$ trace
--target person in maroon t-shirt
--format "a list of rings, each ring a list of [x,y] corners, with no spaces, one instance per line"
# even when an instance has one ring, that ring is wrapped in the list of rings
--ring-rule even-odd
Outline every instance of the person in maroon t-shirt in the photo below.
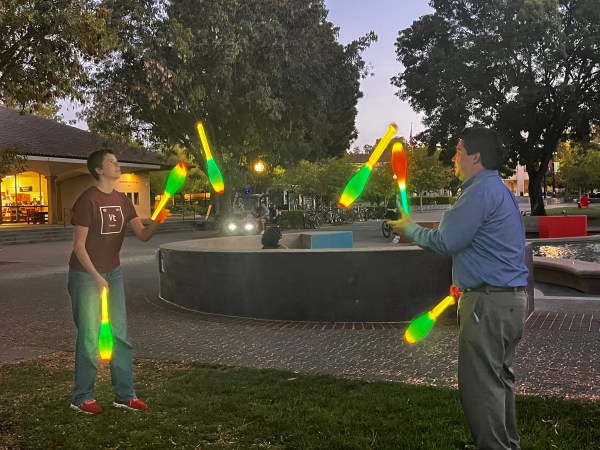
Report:
[[[147,405],[137,398],[133,386],[132,361],[132,346],[128,340],[124,289],[119,254],[124,238],[127,224],[130,223],[136,236],[143,241],[150,239],[156,229],[170,214],[165,208],[150,225],[145,226],[139,218],[131,201],[126,195],[115,190],[115,185],[121,174],[119,163],[113,152],[106,149],[93,152],[87,159],[88,170],[98,183],[81,194],[74,205],[71,223],[74,227],[73,251],[69,262],[68,289],[71,298],[73,318],[78,331],[76,344],[74,385],[71,409],[90,414],[98,414],[103,410],[94,400],[94,388],[98,365],[98,336],[101,319],[101,308],[100,293],[105,286],[108,290],[108,302],[111,328],[114,341],[113,355],[110,364],[111,379],[115,397],[114,406],[131,410],[147,410]]]

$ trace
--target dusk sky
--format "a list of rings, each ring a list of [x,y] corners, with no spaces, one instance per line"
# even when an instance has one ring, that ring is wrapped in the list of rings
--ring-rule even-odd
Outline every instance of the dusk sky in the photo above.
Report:
[[[408,138],[412,121],[413,135],[422,130],[421,117],[413,111],[407,103],[401,101],[394,93],[398,90],[390,84],[390,78],[402,72],[402,66],[396,59],[394,44],[399,31],[411,25],[413,21],[425,14],[432,12],[426,0],[399,1],[395,0],[325,0],[325,4],[329,11],[329,20],[340,29],[339,40],[341,44],[346,44],[366,34],[372,30],[378,35],[378,41],[362,54],[374,75],[361,82],[361,89],[364,95],[359,101],[356,125],[359,138],[350,146],[362,148],[365,144],[374,145],[375,141],[385,133],[390,122],[395,122],[398,126],[398,134]],[[66,120],[74,120],[75,112],[73,107],[64,106],[61,112]],[[80,122],[74,125],[87,130],[86,123]]]
[[[390,84],[390,78],[398,74],[403,70],[402,66],[396,59],[394,45],[399,31],[408,27],[421,16],[433,12],[426,0],[401,1],[395,0],[325,0],[325,4],[329,11],[329,20],[340,29],[339,42],[345,44],[362,36],[373,30],[378,36],[378,41],[363,53],[363,58],[371,67],[375,75],[362,81],[361,88],[364,95],[359,101],[356,125],[358,137],[351,147],[357,146],[362,149],[365,144],[374,145],[376,140],[384,134],[390,122],[395,122],[398,126],[398,134],[408,138],[412,121],[414,134],[423,130],[420,115],[416,114],[406,102],[402,102],[395,94],[398,89]]]

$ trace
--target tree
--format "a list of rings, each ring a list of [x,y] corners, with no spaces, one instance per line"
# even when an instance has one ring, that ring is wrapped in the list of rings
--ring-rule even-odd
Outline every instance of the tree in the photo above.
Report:
[[[274,0],[244,1],[218,0],[207,2],[176,0],[162,4],[150,1],[140,3],[121,0],[109,0],[107,4],[115,27],[119,29],[119,51],[103,62],[96,75],[92,93],[94,100],[86,111],[91,129],[123,136],[134,136],[141,141],[163,147],[178,144],[186,148],[200,166],[205,165],[195,127],[196,120],[204,120],[215,157],[222,166],[226,182],[226,195],[231,194],[230,176],[261,156],[269,166],[287,166],[303,159],[314,160],[343,154],[356,134],[354,123],[357,102],[360,97],[359,80],[367,72],[360,53],[377,37],[372,33],[344,47],[336,42],[338,30],[328,21],[323,1],[304,0],[284,2]]]
[[[418,137],[426,140],[431,152],[440,143],[447,161],[454,152],[454,146],[461,129],[466,125],[479,124],[496,127],[504,136],[509,150],[509,166],[514,168],[517,162],[525,166],[529,176],[529,190],[532,214],[545,215],[541,187],[546,169],[561,140],[567,136],[584,141],[589,140],[590,125],[600,120],[600,10],[597,0],[558,1],[554,0],[487,0],[431,0],[435,13],[422,17],[400,33],[396,43],[397,56],[406,69],[391,81],[399,90],[398,95],[409,102],[416,110],[424,112],[427,130]]]
[[[178,193],[181,199],[186,194],[205,192],[209,191],[209,182],[204,172],[195,167],[188,167],[188,174],[184,185]],[[150,172],[150,195],[151,207],[154,203],[155,197],[163,194],[166,183],[170,170]],[[175,146],[164,156],[171,156],[178,161],[184,161],[190,166],[192,162],[182,147]]]
[[[0,149],[0,181],[5,182],[3,179],[8,175],[15,175],[26,170],[27,164],[27,158],[23,152],[23,149],[19,147],[9,147],[11,148]],[[2,199],[0,196],[0,212],[2,209]],[[2,215],[0,215],[0,225],[2,222]]]
[[[322,162],[322,170],[318,182],[322,203],[329,205],[333,204],[337,205],[346,184],[353,174],[356,168],[351,163],[349,155],[345,154],[343,157],[339,158],[334,157]]]
[[[22,109],[29,108],[35,110],[50,106],[56,106],[56,100],[65,97],[82,99],[81,89],[86,85],[90,68],[88,64],[105,55],[112,44],[112,35],[106,30],[105,10],[94,0],[3,0],[0,4],[0,68],[0,99],[5,105]]]
[[[321,173],[323,172],[323,168],[321,164],[305,160],[301,160],[298,164],[286,170],[279,176],[278,181],[274,186],[282,189],[295,192],[315,198],[320,198],[322,188],[319,183],[322,178]]]
[[[367,201],[372,205],[379,205],[387,200],[390,196],[399,194],[397,184],[393,177],[393,173],[390,164],[386,162],[376,164],[365,188],[360,198]]]
[[[315,198],[319,205],[330,205],[337,202],[345,185],[356,169],[350,162],[350,156],[346,155],[341,158],[330,158],[324,161],[314,162],[303,160],[287,170],[278,166],[274,171],[274,176],[272,180],[272,186],[279,189],[292,191]]]
[[[432,154],[429,153],[426,147],[418,147],[408,152],[408,183],[409,189],[418,193],[420,200],[420,210],[422,213],[422,201],[423,193],[429,191],[433,191],[445,188],[449,186],[453,174],[442,162],[439,157],[439,150]]]
[[[592,146],[585,148],[572,142],[568,141],[561,145],[558,154],[557,161],[559,164],[561,181],[568,189],[577,189],[580,193],[596,188],[600,185],[600,150],[596,149]]]

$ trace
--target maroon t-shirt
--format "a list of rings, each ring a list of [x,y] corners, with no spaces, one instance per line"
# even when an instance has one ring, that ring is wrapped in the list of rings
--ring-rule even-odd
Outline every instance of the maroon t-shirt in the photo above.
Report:
[[[138,216],[130,199],[122,193],[115,190],[108,194],[104,193],[94,186],[86,190],[77,200],[73,208],[71,224],[75,226],[81,226],[89,228],[85,246],[93,264],[97,271],[102,273],[111,271],[120,265],[119,253],[124,239],[127,223]],[[69,265],[77,271],[86,271],[79,261],[76,255],[72,252]]]

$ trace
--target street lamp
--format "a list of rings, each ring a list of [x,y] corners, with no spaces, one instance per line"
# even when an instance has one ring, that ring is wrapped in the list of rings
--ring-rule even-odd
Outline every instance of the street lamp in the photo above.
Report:
[[[254,189],[256,193],[261,186],[261,181],[264,181],[263,177],[266,172],[266,167],[265,163],[261,160],[258,160],[258,161],[254,163],[253,167],[252,167],[255,174],[257,174],[252,177],[254,181]]]

